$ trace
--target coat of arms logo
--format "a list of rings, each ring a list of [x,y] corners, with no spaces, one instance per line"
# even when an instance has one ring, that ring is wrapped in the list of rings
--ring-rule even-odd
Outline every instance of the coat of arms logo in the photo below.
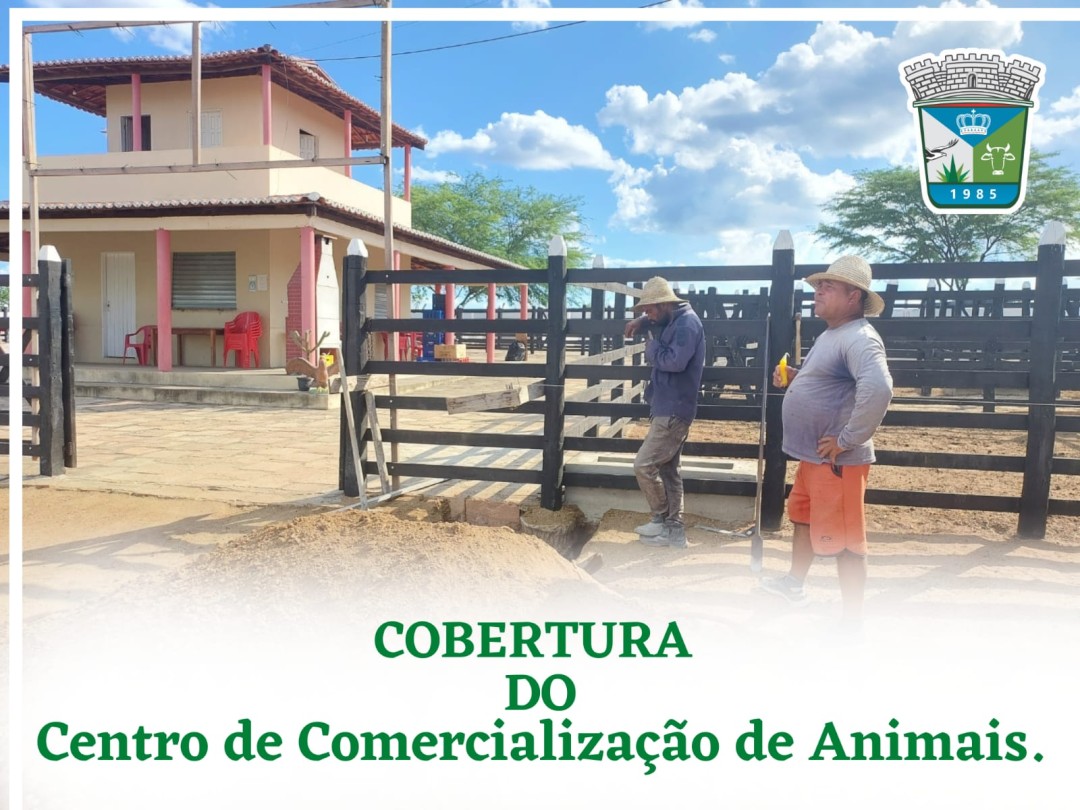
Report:
[[[924,200],[931,210],[943,213],[1012,213],[1023,203],[1029,151],[1028,126],[1031,112],[1037,109],[1037,90],[1044,78],[1045,65],[1022,56],[1007,57],[999,51],[964,49],[920,56],[900,64],[900,77],[907,87],[922,148],[922,184]]]

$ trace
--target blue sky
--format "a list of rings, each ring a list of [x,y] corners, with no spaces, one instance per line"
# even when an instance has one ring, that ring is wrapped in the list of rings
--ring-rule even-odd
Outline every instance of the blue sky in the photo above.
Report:
[[[897,65],[917,55],[964,47],[991,48],[1036,59],[1048,66],[1031,135],[1036,148],[1061,152],[1056,162],[1080,172],[1080,22],[1030,22],[1015,18],[1020,7],[1070,8],[1071,2],[1003,3],[997,19],[971,23],[942,21],[939,8],[925,8],[909,22],[701,22],[709,8],[808,8],[814,4],[683,2],[688,14],[677,23],[611,22],[396,22],[393,27],[393,100],[395,121],[429,138],[427,150],[414,152],[414,183],[477,171],[549,193],[582,196],[591,251],[604,255],[609,266],[766,263],[775,235],[784,228],[794,233],[798,262],[826,261],[830,255],[810,236],[830,196],[851,186],[853,171],[914,163],[918,141]],[[309,22],[236,21],[205,26],[203,52],[249,48],[267,43],[284,52],[316,60],[346,91],[379,107],[379,26],[363,8],[354,12],[357,22],[323,22],[311,9],[301,12]],[[189,26],[35,35],[36,60],[189,52]],[[38,101],[39,153],[71,154],[104,150],[103,121],[54,103]],[[462,9],[607,7],[634,8],[635,4],[490,0],[454,4]],[[99,4],[42,0],[27,6],[79,9]],[[380,170],[357,169],[358,179],[380,186]],[[257,8],[276,4],[220,2],[218,8]],[[990,3],[955,1],[944,6],[992,9]],[[396,0],[397,10],[439,5]],[[111,1],[114,7],[149,8],[151,3]],[[199,7],[194,3],[159,2],[159,8]],[[847,3],[844,8],[875,8],[875,3]]]

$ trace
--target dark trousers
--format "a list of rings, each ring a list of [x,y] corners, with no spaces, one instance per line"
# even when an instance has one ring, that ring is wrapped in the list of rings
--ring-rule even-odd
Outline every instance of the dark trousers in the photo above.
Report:
[[[684,492],[680,469],[681,452],[689,431],[690,424],[675,417],[657,417],[650,420],[649,430],[635,458],[634,469],[638,484],[647,501],[652,514],[663,516],[666,521],[683,524]]]

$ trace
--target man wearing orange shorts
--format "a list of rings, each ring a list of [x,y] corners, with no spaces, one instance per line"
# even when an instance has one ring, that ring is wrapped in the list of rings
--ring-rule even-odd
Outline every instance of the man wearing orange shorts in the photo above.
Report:
[[[806,602],[804,582],[815,556],[836,557],[845,623],[855,626],[861,623],[867,569],[864,500],[869,467],[875,460],[872,436],[883,419],[892,397],[892,384],[882,340],[866,318],[881,313],[885,302],[870,289],[871,267],[861,257],[844,256],[823,271],[805,279],[815,289],[815,315],[825,321],[827,329],[816,341],[800,369],[788,369],[788,383],[783,406],[783,452],[800,461],[788,502],[788,515],[794,525],[792,557],[788,575],[762,581],[762,588],[800,605]],[[779,365],[773,375],[774,386],[783,387]]]

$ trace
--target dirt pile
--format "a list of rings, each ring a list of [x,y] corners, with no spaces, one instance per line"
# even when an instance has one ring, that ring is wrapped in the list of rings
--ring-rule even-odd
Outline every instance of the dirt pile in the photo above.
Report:
[[[223,545],[152,585],[158,594],[207,606],[236,598],[241,608],[290,612],[300,606],[361,613],[377,606],[421,609],[457,605],[480,607],[535,606],[578,596],[596,596],[602,590],[591,577],[537,538],[508,529],[439,522],[437,502],[427,506],[410,508],[402,517],[388,512],[352,510],[300,518],[266,527]]]

